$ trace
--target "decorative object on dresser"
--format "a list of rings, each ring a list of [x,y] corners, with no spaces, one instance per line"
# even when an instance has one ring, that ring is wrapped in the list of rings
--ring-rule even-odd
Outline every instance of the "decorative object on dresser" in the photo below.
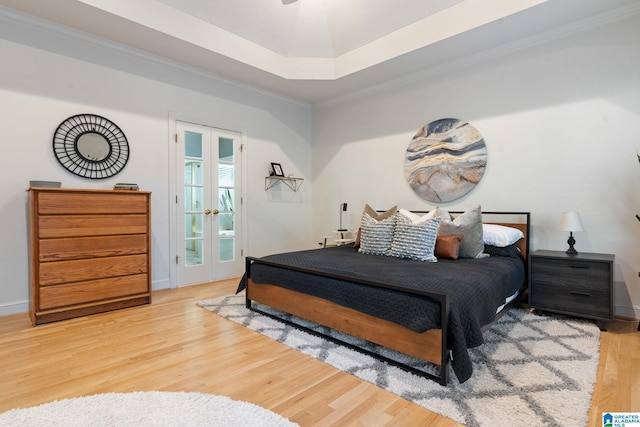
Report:
[[[61,182],[57,181],[50,181],[34,180],[30,180],[29,183],[30,187],[41,187],[60,188],[61,186]]]
[[[559,231],[569,231],[570,235],[567,242],[569,246],[565,254],[572,255],[577,255],[578,253],[574,247],[575,243],[576,243],[572,233],[578,231],[583,231],[584,229],[580,216],[578,212],[563,212],[561,218],[558,228]]]
[[[129,148],[126,136],[116,124],[105,118],[94,114],[80,114],[68,118],[59,125],[54,134],[53,143],[53,151],[59,163],[70,172],[78,176],[93,179],[104,179],[118,174],[124,167],[128,161],[129,155]]]
[[[137,184],[133,183],[116,183],[113,189],[116,190],[124,190],[137,191],[139,190],[139,186]]]
[[[569,255],[560,251],[538,250],[530,254],[529,271],[529,304],[536,309],[568,315],[582,317],[602,321],[614,319],[614,299],[613,268],[615,255],[610,254],[584,253]],[[603,325],[599,324],[603,330]]]
[[[476,128],[467,122],[457,119],[448,118],[434,121],[420,129],[413,137],[406,151],[404,166],[405,179],[415,193],[423,199],[435,203],[449,202],[458,199],[471,191],[480,181],[485,171],[487,160],[487,150],[485,142],[482,136]]]
[[[29,192],[30,215],[31,301],[31,320],[34,325],[143,304],[151,303],[150,192],[136,191],[98,190],[30,187]]]

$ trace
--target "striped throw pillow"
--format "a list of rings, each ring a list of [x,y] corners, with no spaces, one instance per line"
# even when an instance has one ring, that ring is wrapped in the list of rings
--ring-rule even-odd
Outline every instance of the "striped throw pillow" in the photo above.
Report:
[[[399,214],[397,220],[391,247],[390,255],[401,258],[407,258],[422,261],[437,262],[437,258],[434,254],[435,246],[441,218],[432,218],[419,223],[415,223],[407,216]]]
[[[393,239],[396,222],[397,213],[387,218],[378,221],[365,212],[362,217],[359,252],[364,254],[373,255],[389,255]]]

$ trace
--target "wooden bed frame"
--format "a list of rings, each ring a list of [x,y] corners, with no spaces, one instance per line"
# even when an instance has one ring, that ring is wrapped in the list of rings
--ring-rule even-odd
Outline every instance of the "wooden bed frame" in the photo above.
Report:
[[[279,265],[259,258],[246,257],[246,307],[314,334],[370,355],[416,374],[432,379],[443,385],[448,384],[450,358],[447,343],[447,336],[449,313],[449,295],[431,292],[422,292],[421,294],[432,298],[441,305],[441,328],[418,333],[392,322],[369,315],[331,302],[324,299],[308,295],[270,284],[256,283],[251,280],[250,270],[253,263],[259,263],[269,265]],[[431,362],[439,367],[440,375],[436,375],[416,369],[380,355],[373,353],[337,339],[285,320],[252,306],[252,300],[288,313],[397,351]],[[487,223],[509,226],[521,230],[525,237],[516,243],[523,255],[526,269],[529,249],[530,221],[530,212],[483,212],[483,215],[505,215],[526,217],[526,222],[499,222],[487,221]],[[395,287],[382,283],[357,280],[329,274],[319,275],[390,289]],[[302,268],[291,267],[290,269],[311,274],[320,273]],[[511,307],[507,306],[496,317],[495,321]]]

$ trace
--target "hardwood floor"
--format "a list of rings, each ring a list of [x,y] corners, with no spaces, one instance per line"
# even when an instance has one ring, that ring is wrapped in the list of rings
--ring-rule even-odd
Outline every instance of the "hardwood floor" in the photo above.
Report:
[[[156,292],[150,305],[32,327],[27,313],[0,317],[0,412],[19,407],[25,407],[60,399],[98,393],[154,390],[206,392],[252,402],[281,414],[303,426],[320,425],[423,425],[446,427],[458,424],[347,374],[195,306],[196,301],[231,294],[238,283],[237,279]],[[637,322],[611,322],[608,332],[602,332],[598,375],[588,426],[601,426],[601,411],[640,411],[640,333],[636,332]]]

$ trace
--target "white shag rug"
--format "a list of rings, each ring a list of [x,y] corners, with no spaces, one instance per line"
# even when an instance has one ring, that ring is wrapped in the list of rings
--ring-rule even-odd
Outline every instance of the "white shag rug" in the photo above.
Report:
[[[556,316],[538,315],[522,309],[512,309],[483,334],[485,344],[469,350],[473,364],[474,373],[467,382],[460,385],[452,371],[450,383],[446,387],[325,339],[315,336],[246,308],[244,294],[197,302],[200,306],[322,361],[469,427],[503,425],[528,427],[539,426],[582,426],[587,424],[599,357],[599,329],[592,321]],[[424,362],[280,312],[271,308],[254,302],[254,306],[315,330],[334,335],[343,340],[423,370],[431,371],[434,366]]]
[[[107,393],[56,401],[25,409],[13,409],[0,415],[0,427],[28,427],[32,426],[65,427],[100,427],[104,426],[123,427],[177,427],[198,426],[243,427],[248,426],[289,427],[298,425],[277,414],[252,403],[233,400],[227,397],[200,393],[174,392],[155,392]]]

